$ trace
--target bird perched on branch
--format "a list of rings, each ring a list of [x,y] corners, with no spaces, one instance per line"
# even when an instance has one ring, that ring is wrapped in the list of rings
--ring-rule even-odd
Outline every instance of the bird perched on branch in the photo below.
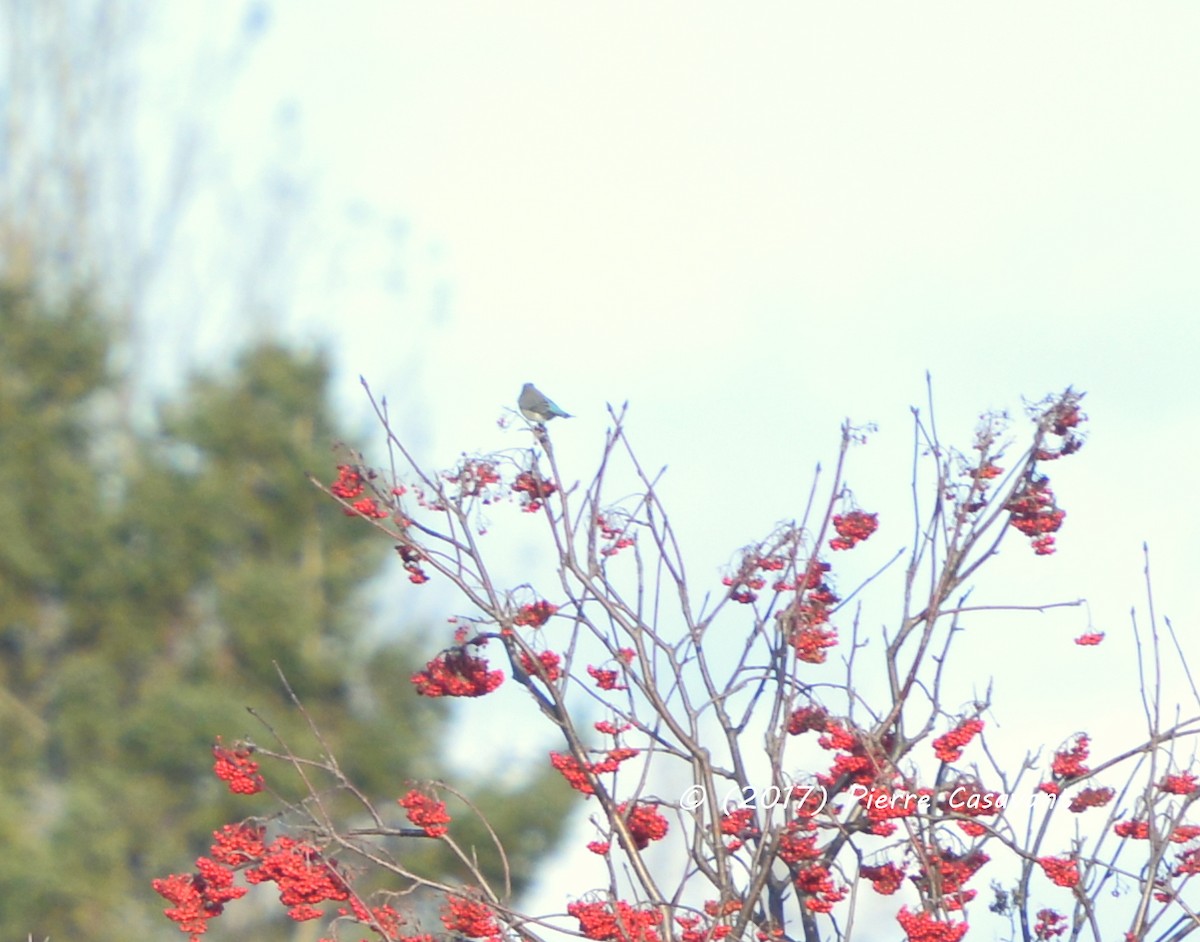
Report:
[[[519,410],[524,417],[531,422],[544,423],[556,417],[568,418],[572,417],[541,392],[531,383],[525,383],[520,394],[518,401]]]

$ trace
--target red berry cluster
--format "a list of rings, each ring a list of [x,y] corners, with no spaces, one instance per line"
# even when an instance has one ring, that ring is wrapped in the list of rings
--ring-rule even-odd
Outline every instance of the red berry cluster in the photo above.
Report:
[[[264,784],[263,777],[258,774],[258,763],[249,758],[254,750],[251,746],[238,745],[233,750],[223,747],[219,739],[211,749],[215,758],[214,772],[218,778],[228,783],[229,791],[235,794],[250,795],[262,791]]]
[[[536,661],[529,653],[521,652],[519,656],[520,663],[527,674],[544,680],[548,682],[555,682],[562,676],[561,667],[561,657],[556,653],[548,650],[537,653]]]
[[[1052,771],[1056,780],[1062,781],[1081,777],[1087,774],[1091,770],[1083,763],[1089,756],[1090,738],[1085,734],[1081,734],[1070,748],[1056,752],[1052,764]]]
[[[878,529],[878,514],[855,510],[843,515],[834,515],[832,523],[839,536],[830,540],[830,547],[834,550],[848,550],[870,537]]]
[[[592,795],[596,793],[589,774],[591,770],[591,764],[584,764],[571,755],[558,753],[551,751],[550,756],[551,765],[560,772],[566,780],[570,787],[586,795]]]
[[[388,511],[380,507],[374,497],[364,496],[365,480],[361,472],[356,467],[348,465],[338,465],[338,478],[330,487],[330,493],[342,500],[352,502],[350,507],[343,510],[348,517],[358,515],[371,519],[381,519],[388,516]]]
[[[1200,875],[1200,846],[1177,853],[1177,858],[1180,862],[1172,872],[1174,876],[1179,877]]]
[[[998,477],[1002,474],[1004,469],[997,465],[989,459],[985,459],[981,465],[975,468],[970,470],[970,476],[979,481],[989,481]]]
[[[965,747],[984,727],[984,722],[976,718],[962,722],[959,726],[934,740],[932,744],[937,758],[945,763],[954,762],[961,758],[962,752]]]
[[[746,553],[743,557],[737,573],[723,578],[721,583],[730,589],[730,599],[743,604],[750,604],[758,599],[757,593],[767,586],[767,579],[761,574],[767,572],[779,572],[786,568],[788,560],[779,554],[762,555],[755,551]],[[821,582],[823,574],[830,569],[829,564],[812,560],[803,580],[804,588],[813,588]],[[782,578],[776,578],[772,585],[773,592],[789,591],[798,587]]]
[[[806,663],[817,664],[824,663],[827,658],[826,649],[837,645],[838,638],[837,631],[833,629],[807,627],[795,631],[789,640],[796,652],[798,660]]]
[[[799,895],[803,898],[804,905],[811,913],[827,913],[832,911],[834,904],[844,899],[848,891],[846,887],[839,887],[835,884],[831,874],[827,867],[814,863],[800,869],[793,882]]]
[[[1010,524],[1031,539],[1031,543],[1037,555],[1048,555],[1054,552],[1054,537],[1049,535],[1059,530],[1067,512],[1057,508],[1048,478],[1041,476],[1031,476],[1009,501],[1005,508],[1010,512]]]
[[[295,922],[319,918],[324,914],[314,904],[326,901],[344,901],[350,897],[350,891],[335,862],[325,858],[313,845],[285,836],[281,836],[264,849],[264,854],[258,866],[246,871],[246,880],[251,883],[275,882],[279,889],[281,903],[289,908],[289,915]]]
[[[815,569],[811,566],[797,597],[776,616],[787,641],[794,649],[800,662],[817,664],[826,661],[826,649],[837,644],[837,630],[827,626],[831,609],[840,599],[819,576],[829,569],[828,563],[817,563]],[[813,585],[814,575],[818,581]]]
[[[225,903],[245,895],[247,888],[233,885],[234,873],[232,869],[223,867],[207,857],[199,857],[196,862],[197,871],[192,874],[172,874],[165,878],[152,880],[152,888],[173,905],[164,911],[165,916],[176,923],[181,931],[189,934],[191,942],[198,942],[199,937],[207,931],[208,920],[223,913]]]
[[[896,916],[897,920],[906,934],[907,942],[959,942],[965,935],[969,927],[968,923],[964,922],[943,921],[933,912],[924,911],[913,913],[904,905]]]
[[[443,476],[447,482],[458,485],[460,497],[483,497],[483,504],[491,503],[492,498],[487,491],[489,486],[500,483],[501,476],[492,462],[468,459],[453,473],[448,473]]]
[[[447,900],[446,908],[441,915],[441,920],[448,931],[460,937],[475,939],[482,938],[494,942],[499,942],[501,937],[500,928],[492,911],[482,902],[461,897],[450,896]]]
[[[896,790],[890,787],[880,788],[875,787],[868,790],[857,799],[866,812],[867,820],[876,823],[912,816],[922,810],[915,798],[931,794],[928,789],[921,789],[916,792],[909,792],[915,800],[895,800]]]
[[[725,847],[731,853],[741,848],[745,840],[759,836],[761,832],[754,822],[755,809],[751,808],[740,808],[728,812],[722,815],[719,826],[722,834],[729,836],[733,838]]]
[[[729,899],[723,905],[715,900],[706,900],[703,905],[705,914],[713,918],[719,918],[737,913],[741,910],[742,904],[740,900],[734,899]]]
[[[1087,418],[1080,409],[1081,395],[1069,390],[1037,415],[1038,427],[1045,433],[1059,437],[1061,441],[1056,445],[1045,445],[1039,449],[1036,455],[1037,460],[1052,460],[1072,454],[1081,448],[1084,440],[1078,429],[1081,423]]]
[[[574,756],[555,752],[549,753],[552,766],[562,774],[572,788],[586,795],[594,795],[594,788],[591,783],[591,775],[595,775],[616,772],[621,763],[640,754],[638,749],[618,747],[608,750],[603,760],[581,764]]]
[[[517,477],[513,485],[513,491],[522,495],[521,511],[532,513],[540,510],[546,499],[558,490],[557,485],[550,481],[537,479],[530,471],[523,471]]]
[[[866,865],[860,867],[859,877],[870,881],[875,891],[882,895],[893,895],[903,883],[905,878],[904,870],[890,861],[878,866]]]
[[[617,806],[617,812],[625,817],[626,823],[635,845],[638,849],[645,849],[651,841],[662,840],[668,832],[669,823],[653,804],[643,803],[634,803],[631,807],[627,802]]]
[[[518,613],[513,619],[513,625],[537,628],[545,624],[557,611],[558,607],[545,600],[540,601],[522,606]]]
[[[427,836],[435,838],[445,835],[448,831],[447,825],[452,820],[446,811],[445,803],[414,789],[396,801],[405,809],[409,821],[415,825],[422,828]]]
[[[337,465],[338,478],[330,487],[330,492],[336,497],[343,500],[350,501],[354,500],[363,494],[365,489],[365,482],[358,469],[349,465]]]
[[[1080,790],[1072,798],[1067,810],[1073,813],[1080,813],[1090,808],[1106,806],[1115,795],[1115,790],[1110,787],[1090,787]]]
[[[740,604],[750,604],[757,600],[757,592],[764,588],[767,580],[754,572],[758,561],[753,557],[749,557],[743,564],[742,568],[736,576],[727,576],[722,579],[722,584],[730,588],[729,597]]]
[[[341,916],[353,915],[357,921],[374,929],[385,938],[395,938],[399,942],[433,942],[432,936],[402,935],[400,929],[405,920],[393,907],[387,904],[371,907],[366,906],[356,897],[350,897],[350,910],[343,908],[338,910]],[[329,942],[323,938],[320,942]]]
[[[661,922],[661,914],[655,909],[637,909],[622,900],[617,900],[611,904],[599,901],[587,902],[580,900],[568,904],[567,912],[578,920],[580,933],[586,938],[600,942],[661,942],[656,928]]]
[[[249,863],[255,863],[244,872],[248,883],[276,882],[281,902],[288,907],[292,920],[301,921],[322,917],[323,913],[314,904],[329,900],[343,901],[349,898],[350,891],[335,862],[327,859],[311,844],[282,836],[267,846],[263,844],[264,829],[243,825],[227,825],[213,836],[217,839],[211,848],[212,859],[205,857],[196,859],[197,872],[190,875],[172,875],[164,879],[151,881],[153,888],[175,905],[164,913],[195,941],[207,930],[207,921],[223,912],[224,903],[244,895],[248,889],[233,885],[235,870]]]
[[[1037,858],[1037,862],[1042,868],[1048,878],[1057,886],[1069,888],[1077,886],[1080,880],[1077,861],[1072,859],[1051,857],[1050,856]]]
[[[425,557],[423,552],[414,545],[399,544],[395,548],[403,562],[404,569],[409,572],[409,581],[415,584],[421,584],[428,581],[429,577],[420,564]]]
[[[1101,632],[1089,632],[1081,635],[1075,639],[1074,643],[1080,646],[1094,646],[1100,644],[1105,637],[1105,633]]]
[[[346,515],[350,516],[357,515],[370,519],[382,519],[388,516],[389,512],[381,507],[375,499],[371,497],[364,497],[352,503],[352,508],[345,511]]]
[[[977,891],[964,889],[964,885],[990,859],[986,853],[976,849],[961,854],[951,849],[931,847],[923,858],[919,872],[913,879],[925,898],[932,898],[938,894],[942,906],[949,911],[961,910],[964,904],[974,898]]]
[[[214,842],[209,852],[213,858],[232,868],[237,868],[262,857],[264,853],[264,844],[265,828],[243,824],[225,825],[220,831],[214,832]]]
[[[962,494],[962,488],[948,487],[945,497],[948,501],[962,500],[961,514],[975,514],[987,505],[987,492],[992,481],[1003,473],[1003,468],[995,464],[986,454],[989,443],[979,446],[984,453],[981,457],[979,465],[964,468],[962,473],[973,481],[966,494]]]
[[[791,735],[798,735],[811,730],[824,731],[828,718],[828,713],[823,707],[809,705],[797,709],[791,714],[788,721],[787,732]]]
[[[633,538],[628,535],[628,524],[617,526],[609,519],[597,514],[596,525],[603,539],[609,541],[608,545],[600,549],[601,556],[612,557],[623,549],[633,546],[635,542]]]
[[[1143,820],[1133,819],[1125,822],[1119,822],[1114,825],[1114,833],[1124,838],[1140,839],[1144,840],[1150,838],[1150,830],[1148,822]],[[1200,836],[1200,826],[1192,825],[1178,825],[1168,834],[1168,840],[1173,843],[1186,843]]]
[[[797,820],[790,823],[785,831],[779,835],[777,846],[777,854],[780,860],[789,866],[817,859],[822,854],[816,845],[819,836],[814,833],[801,833],[811,831],[815,826],[811,820]]]
[[[1165,793],[1180,795],[1189,795],[1197,792],[1197,776],[1189,770],[1178,774],[1165,774],[1163,781],[1159,783],[1158,788]]]
[[[1067,917],[1048,908],[1037,911],[1036,917],[1037,921],[1034,927],[1035,938],[1041,942],[1052,939],[1064,934],[1071,925]]]
[[[1123,838],[1138,840],[1145,840],[1149,838],[1150,830],[1148,822],[1143,820],[1133,819],[1126,821],[1117,822],[1113,829],[1115,834]]]
[[[621,674],[616,670],[596,667],[589,664],[586,669],[588,674],[595,680],[598,688],[602,690],[610,691],[627,690],[627,686],[619,683]]]
[[[505,677],[500,670],[488,671],[488,660],[472,656],[460,648],[444,653],[427,663],[426,669],[413,675],[410,681],[416,686],[418,694],[434,698],[446,696],[459,697],[476,697],[486,695],[500,686]]]
[[[867,746],[858,735],[836,721],[829,721],[826,726],[825,734],[818,738],[818,745],[829,751],[838,750],[828,774],[817,776],[818,783],[828,789],[856,784],[871,786],[891,767],[886,753],[893,743],[891,736],[884,736],[878,746]]]
[[[674,920],[682,929],[679,935],[680,942],[718,942],[728,936],[733,931],[733,926],[727,923],[710,924],[706,927],[702,926],[700,916],[693,914],[688,915],[677,915]]]

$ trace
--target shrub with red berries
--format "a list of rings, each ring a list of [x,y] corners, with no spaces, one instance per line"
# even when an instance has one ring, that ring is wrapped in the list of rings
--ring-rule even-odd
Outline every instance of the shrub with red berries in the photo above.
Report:
[[[1006,721],[984,677],[988,664],[961,656],[965,637],[1010,644],[986,619],[1001,603],[974,601],[977,577],[1015,530],[1042,556],[1053,553],[1067,518],[1043,468],[1078,452],[1083,442],[1082,396],[1070,389],[1031,407],[1028,446],[1019,451],[1004,413],[985,413],[968,448],[954,449],[916,412],[919,465],[913,544],[902,561],[878,556],[879,514],[860,509],[844,478],[864,434],[847,424],[832,479],[819,480],[799,512],[758,539],[737,538],[725,573],[691,575],[655,484],[624,437],[623,412],[615,411],[599,468],[584,476],[557,452],[550,428],[540,425],[506,452],[463,457],[450,472],[423,469],[388,429],[408,484],[357,464],[342,464],[327,492],[354,518],[391,539],[410,582],[454,592],[453,638],[438,638],[409,685],[414,696],[478,700],[505,686],[504,722],[515,728],[545,720],[556,741],[534,760],[586,813],[591,831],[579,847],[600,872],[600,887],[580,885],[565,906],[581,937],[599,942],[847,941],[868,883],[908,942],[957,942],[972,932],[990,938],[989,908],[1030,938],[1053,939],[1094,926],[1141,940],[1150,926],[1190,926],[1190,879],[1200,875],[1200,827],[1192,814],[1200,783],[1179,745],[1200,720],[1159,707],[1161,691],[1147,691],[1149,735],[1094,759],[1091,751],[1114,734],[1074,733],[1055,750],[1032,753],[1011,775],[1001,767],[988,733]],[[263,791],[262,758],[289,765],[303,793],[282,799],[286,812],[226,826],[191,871],[154,881],[171,919],[194,939],[253,883],[273,883],[291,919],[338,918],[387,942],[548,939],[540,914],[522,912],[509,878],[489,878],[478,863],[477,848],[502,841],[470,796],[458,795],[470,815],[450,815],[439,794],[457,795],[449,783],[401,789],[377,806],[332,756],[303,757],[289,744],[273,753],[217,743],[213,770],[239,796]],[[1024,646],[1024,658],[1050,656],[1067,677],[1105,636],[1088,623]],[[440,918],[428,926],[395,908],[418,890],[438,900]],[[518,541],[494,549],[480,515],[482,505],[518,532]],[[901,590],[880,619],[867,603],[886,573]],[[1058,697],[1044,714],[1046,734],[1065,722],[1070,703]],[[545,537],[544,555],[511,552],[531,535]],[[353,801],[354,818],[338,821],[331,794]],[[432,857],[411,848],[438,851],[444,870],[422,870]],[[384,887],[378,899],[356,895],[365,886]],[[1021,553],[1020,572],[1042,564]],[[1007,811],[1019,804],[1021,828]]]

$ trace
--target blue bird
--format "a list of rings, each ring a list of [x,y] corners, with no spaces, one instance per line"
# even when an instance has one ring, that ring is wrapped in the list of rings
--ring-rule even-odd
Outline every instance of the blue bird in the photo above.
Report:
[[[542,393],[531,383],[526,382],[523,387],[518,400],[519,409],[522,415],[531,422],[544,423],[555,417],[568,418],[572,417]]]

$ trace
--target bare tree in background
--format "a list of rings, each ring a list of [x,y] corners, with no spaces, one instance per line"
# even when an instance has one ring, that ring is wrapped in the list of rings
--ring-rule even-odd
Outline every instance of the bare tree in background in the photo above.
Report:
[[[170,35],[187,8],[114,0],[0,0],[0,278],[11,284],[36,284],[40,292],[87,294],[107,311],[124,348],[118,350],[122,425],[129,423],[136,390],[151,368],[151,332],[173,332],[177,351],[189,348],[196,325],[237,307],[254,315],[285,306],[287,280],[270,274],[289,265],[285,234],[299,203],[300,188],[279,163],[264,172],[266,195],[241,193],[217,151],[213,131],[224,103],[266,22],[266,8],[258,2],[192,12],[194,22],[216,30],[211,49],[202,35]],[[265,299],[263,284],[279,296]],[[218,225],[234,209],[238,216]]]

